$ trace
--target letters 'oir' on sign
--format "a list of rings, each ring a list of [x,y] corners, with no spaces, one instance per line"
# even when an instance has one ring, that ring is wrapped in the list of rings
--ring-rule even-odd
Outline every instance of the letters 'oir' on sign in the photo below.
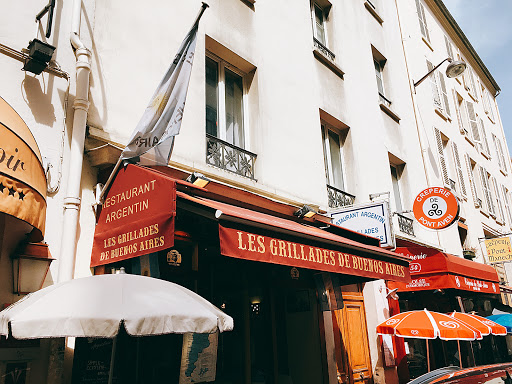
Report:
[[[424,190],[417,195],[414,202],[413,207],[414,216],[420,224],[427,228],[437,230],[446,228],[454,222],[458,218],[459,206],[456,197],[448,190],[441,187],[432,187]]]

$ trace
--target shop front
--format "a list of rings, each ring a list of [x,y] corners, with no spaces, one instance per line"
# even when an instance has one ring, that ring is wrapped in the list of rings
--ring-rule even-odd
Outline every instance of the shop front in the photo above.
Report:
[[[410,258],[410,267],[411,281],[406,283],[396,282],[388,282],[388,288],[397,290],[398,300],[390,300],[390,307],[394,307],[393,314],[406,311],[426,309],[443,313],[460,312],[473,313],[485,317],[491,315],[494,308],[501,305],[499,280],[496,270],[491,266],[475,262],[431,248],[412,244],[405,246],[397,247],[396,252]],[[460,357],[457,341],[430,340],[430,346],[434,349],[429,358],[433,369],[449,365],[461,365],[465,367],[509,361],[505,337],[489,335],[479,341],[467,342],[460,342]],[[402,360],[401,382],[406,382],[408,378],[416,377],[427,372],[426,340],[406,339],[402,349],[400,339],[396,338],[395,342],[400,345],[396,349],[398,363]]]
[[[42,287],[51,259],[47,244],[41,242],[44,236],[46,213],[46,179],[38,146],[28,126],[10,105],[0,97],[0,271],[0,309],[20,299],[20,295],[34,291]],[[0,337],[0,384],[9,383],[11,377],[19,377],[18,383],[37,382],[35,376],[45,370],[36,360],[41,358],[44,349],[39,341],[17,341]],[[33,372],[31,380],[29,371]]]
[[[376,239],[324,223],[320,229],[317,222],[293,219],[293,208],[245,191],[212,182],[206,188],[199,188],[181,179],[169,169],[164,169],[168,174],[134,165],[129,165],[118,173],[107,195],[97,225],[91,262],[97,273],[112,273],[123,266],[128,273],[144,274],[174,282],[193,290],[223,310],[235,319],[234,331],[219,335],[216,383],[335,383],[372,382],[372,374],[363,294],[362,289],[365,282],[377,279],[393,280],[406,283],[409,279],[408,259],[382,249]],[[180,340],[159,344],[155,338],[138,341],[139,347],[152,351],[151,366],[158,371],[155,375],[179,376]],[[139,372],[150,369],[148,363],[139,359],[130,365]],[[159,345],[158,354],[149,344]],[[157,382],[155,378],[143,383]]]

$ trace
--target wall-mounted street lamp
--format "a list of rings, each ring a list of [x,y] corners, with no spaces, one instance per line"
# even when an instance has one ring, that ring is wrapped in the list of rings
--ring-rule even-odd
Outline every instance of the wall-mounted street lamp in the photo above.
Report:
[[[12,257],[13,279],[13,293],[20,294],[27,294],[41,289],[48,272],[51,262],[54,260],[51,256],[47,243],[28,243],[23,249],[17,250]]]
[[[312,208],[307,205],[304,205],[304,206],[295,212],[294,213],[295,216],[299,218],[310,218],[317,214],[317,212]]]
[[[37,39],[32,39],[29,43],[27,50],[28,50],[28,59],[24,62],[23,70],[33,73],[37,75],[41,73],[48,65],[52,58],[55,47],[51,45]]]
[[[454,78],[459,76],[465,71],[466,67],[466,63],[462,61],[454,61],[449,57],[442,61],[425,75],[419,80],[414,83],[414,87],[416,87],[428,77],[432,73],[438,68],[446,61],[450,62],[446,69],[446,76],[449,78]]]
[[[209,184],[210,180],[202,174],[201,173],[193,172],[186,180],[186,181],[191,183],[198,187],[202,188],[206,187],[207,184]]]

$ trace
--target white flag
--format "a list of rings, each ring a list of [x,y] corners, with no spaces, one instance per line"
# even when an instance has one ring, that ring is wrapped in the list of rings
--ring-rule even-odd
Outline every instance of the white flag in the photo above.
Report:
[[[184,110],[196,44],[199,20],[207,5],[203,2],[203,7],[196,21],[184,40],[175,58],[160,83],[136,128],[128,144],[121,154],[121,160],[137,157],[144,155],[144,160],[167,166],[173,148],[174,138],[179,133]]]

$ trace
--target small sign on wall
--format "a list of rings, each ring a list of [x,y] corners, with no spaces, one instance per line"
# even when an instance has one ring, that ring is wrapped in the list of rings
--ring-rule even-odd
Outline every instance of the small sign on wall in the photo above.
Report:
[[[394,247],[394,239],[392,235],[388,201],[380,201],[382,202],[371,203],[354,206],[331,213],[333,224],[370,236],[374,237],[379,239],[381,247]]]

